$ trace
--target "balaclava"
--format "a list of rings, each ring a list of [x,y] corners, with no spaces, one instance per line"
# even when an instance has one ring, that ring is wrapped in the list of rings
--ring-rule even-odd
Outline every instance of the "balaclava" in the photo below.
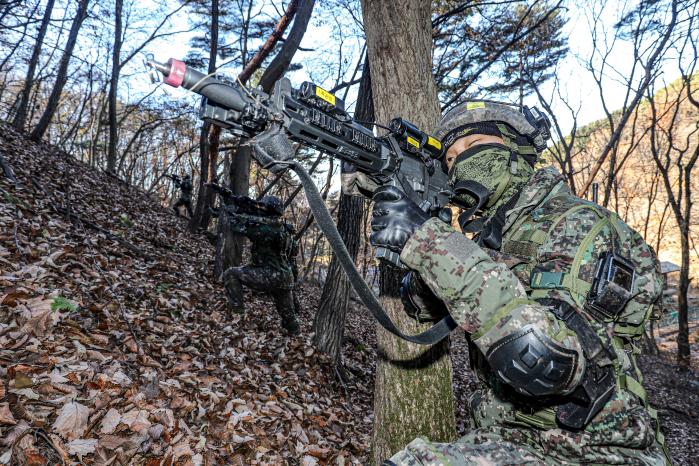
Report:
[[[462,126],[449,133],[445,139],[451,144],[462,137],[474,134],[491,135],[501,137],[507,145],[492,143],[473,146],[458,154],[449,173],[449,179],[458,201],[470,210],[476,208],[470,215],[478,213],[481,217],[490,217],[500,207],[516,195],[532,176],[535,157],[522,156],[508,146],[511,141],[512,132],[503,124],[492,122],[479,122]]]

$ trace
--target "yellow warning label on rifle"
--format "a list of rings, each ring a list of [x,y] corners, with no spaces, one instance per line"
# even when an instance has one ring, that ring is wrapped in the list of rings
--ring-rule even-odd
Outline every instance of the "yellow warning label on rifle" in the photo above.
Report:
[[[469,110],[471,110],[481,108],[485,108],[485,102],[468,102],[466,105],[466,109]]]
[[[428,136],[427,145],[433,147],[438,150],[441,150],[442,146],[441,142],[434,138],[430,136]]]
[[[316,96],[329,103],[334,106],[336,103],[336,96],[331,93],[317,86],[316,87]]]
[[[420,142],[415,139],[409,136],[407,138],[408,145],[409,144],[419,149],[420,147]]]

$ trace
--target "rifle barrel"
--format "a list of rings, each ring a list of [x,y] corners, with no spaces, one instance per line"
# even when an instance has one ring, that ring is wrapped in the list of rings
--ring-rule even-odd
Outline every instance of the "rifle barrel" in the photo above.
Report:
[[[160,63],[149,59],[148,64],[163,74],[167,78],[163,81],[169,85],[176,88],[180,86],[205,97],[215,103],[236,111],[243,111],[250,101],[249,98],[242,89],[227,84],[215,78],[188,67],[182,61],[171,58],[165,63]]]

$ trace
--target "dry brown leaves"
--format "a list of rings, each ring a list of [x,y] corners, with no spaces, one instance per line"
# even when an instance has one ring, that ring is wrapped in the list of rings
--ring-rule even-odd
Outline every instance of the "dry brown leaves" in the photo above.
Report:
[[[9,128],[0,125],[0,149],[22,183],[15,187],[0,177],[0,399],[0,464],[147,464],[360,464],[367,458],[370,423],[371,362],[365,351],[352,351],[348,365],[359,376],[348,401],[335,381],[331,364],[314,353],[307,338],[290,338],[281,331],[273,306],[265,296],[249,296],[247,316],[227,317],[223,289],[213,278],[213,247],[202,238],[186,233],[185,224],[144,193],[93,170],[50,147],[29,143]],[[304,290],[301,294],[305,303],[319,292]],[[105,231],[80,223],[76,218],[84,219]]]

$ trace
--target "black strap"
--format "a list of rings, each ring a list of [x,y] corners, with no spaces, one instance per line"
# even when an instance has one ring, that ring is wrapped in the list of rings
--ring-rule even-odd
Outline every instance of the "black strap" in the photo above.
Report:
[[[506,213],[514,208],[518,200],[521,193],[520,189],[516,194],[511,197],[507,202],[499,207],[494,214],[483,226],[482,232],[479,236],[479,243],[491,249],[499,250],[502,244],[502,236],[503,230],[506,220]]]
[[[259,146],[254,145],[255,158],[266,168],[276,165],[285,165],[292,169],[298,176],[304,189],[306,197],[316,222],[328,241],[354,289],[362,301],[382,327],[391,333],[410,342],[423,345],[433,345],[441,341],[458,326],[451,316],[447,315],[432,327],[417,335],[407,335],[397,328],[386,313],[378,300],[357,269],[312,178],[301,164],[295,161],[277,161]]]
[[[583,379],[577,387],[568,397],[570,401],[557,407],[556,412],[556,417],[559,423],[569,428],[577,430],[585,427],[590,421],[604,406],[613,395],[616,382],[613,366],[611,360],[616,358],[615,353],[603,344],[600,338],[587,321],[576,309],[565,301],[547,298],[543,298],[536,301],[546,306],[561,320],[565,322],[566,326],[576,333],[584,353],[586,361],[586,367]]]

